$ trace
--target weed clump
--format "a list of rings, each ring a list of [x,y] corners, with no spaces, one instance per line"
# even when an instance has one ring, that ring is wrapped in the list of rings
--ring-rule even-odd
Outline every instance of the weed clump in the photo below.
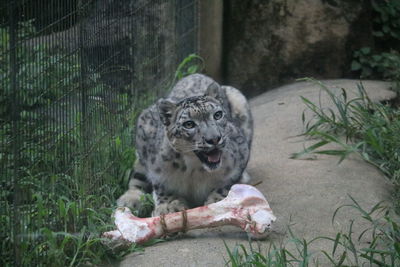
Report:
[[[353,99],[348,99],[345,89],[342,90],[340,95],[336,95],[327,87],[323,83],[311,80],[320,85],[322,90],[328,94],[330,101],[334,104],[332,108],[326,108],[312,102],[303,96],[302,99],[305,104],[312,113],[312,117],[307,122],[304,113],[302,117],[305,127],[305,131],[303,135],[312,138],[318,139],[318,142],[306,148],[301,152],[292,155],[293,158],[297,158],[307,153],[335,155],[340,157],[339,163],[351,153],[357,153],[366,161],[380,169],[390,180],[397,191],[400,190],[400,110],[392,107],[388,104],[376,103],[372,102],[361,83],[358,87],[359,96]],[[339,149],[322,149],[326,144],[333,143],[339,145]]]
[[[367,223],[365,229],[356,235],[353,231],[353,225],[354,221],[350,221],[347,230],[342,232],[338,232],[334,237],[322,236],[317,237],[311,240],[306,240],[298,237],[291,231],[290,226],[288,230],[289,238],[285,243],[278,245],[272,244],[263,252],[260,247],[254,248],[249,240],[249,250],[243,245],[237,245],[232,249],[225,244],[228,256],[226,264],[234,267],[243,266],[325,266],[329,263],[329,266],[400,266],[400,224],[394,220],[390,210],[381,203],[377,204],[369,210],[362,208],[357,201],[350,197],[351,204],[342,206],[337,209],[333,215],[332,222],[337,214],[343,209],[355,209],[359,214],[363,221]],[[317,241],[326,241],[330,243],[332,247],[331,251],[321,250],[318,246]],[[368,242],[362,242],[362,238],[367,238]]]

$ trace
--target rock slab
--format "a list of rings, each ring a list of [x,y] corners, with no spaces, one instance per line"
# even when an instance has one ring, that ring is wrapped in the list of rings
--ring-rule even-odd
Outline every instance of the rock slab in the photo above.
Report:
[[[346,159],[339,166],[337,157],[321,156],[313,160],[294,160],[289,158],[292,153],[301,151],[304,146],[304,138],[295,137],[303,131],[301,115],[305,107],[299,96],[307,97],[312,101],[318,101],[320,94],[320,87],[307,82],[301,82],[275,89],[251,100],[251,105],[255,123],[255,133],[252,154],[248,169],[254,182],[263,181],[257,188],[265,195],[278,219],[269,238],[258,242],[263,250],[272,242],[277,245],[288,238],[288,224],[298,237],[310,240],[317,236],[334,236],[356,213],[350,210],[339,214],[333,225],[331,221],[333,213],[339,206],[350,202],[348,195],[353,196],[366,210],[378,202],[390,199],[390,186],[380,172],[357,157]],[[156,244],[145,248],[144,252],[139,252],[128,255],[119,266],[224,266],[228,256],[223,242],[232,249],[237,244],[249,245],[246,235],[235,228],[225,227],[221,228],[193,231],[169,241]],[[389,83],[375,81],[364,81],[363,84],[373,101],[392,99],[396,94],[389,90]],[[339,93],[341,88],[346,88],[349,96],[356,96],[357,80],[333,80],[324,82]],[[332,243],[321,242],[316,249],[332,249]],[[354,232],[360,231],[364,225],[355,223]],[[320,101],[326,101],[326,97],[322,93]]]
[[[336,78],[349,76],[350,66],[354,51],[364,46],[373,46],[371,10],[369,1],[328,0],[274,0],[266,1],[243,0],[239,1],[227,1],[225,8],[226,10],[225,22],[227,29],[224,40],[226,57],[225,68],[225,82],[235,87],[240,88],[250,97],[282,84],[292,82],[296,79],[308,76],[319,78],[323,77]]]

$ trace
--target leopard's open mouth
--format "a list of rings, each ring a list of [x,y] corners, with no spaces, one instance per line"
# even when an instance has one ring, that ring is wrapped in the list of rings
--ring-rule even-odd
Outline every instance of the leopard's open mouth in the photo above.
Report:
[[[213,170],[219,167],[221,161],[221,157],[222,151],[216,148],[208,152],[204,151],[195,151],[195,153],[202,163],[206,165],[209,169]]]

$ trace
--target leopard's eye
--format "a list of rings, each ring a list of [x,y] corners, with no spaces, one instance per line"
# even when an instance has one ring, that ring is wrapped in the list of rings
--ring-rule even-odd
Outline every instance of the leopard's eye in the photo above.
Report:
[[[223,112],[221,111],[217,111],[214,115],[214,119],[217,120],[221,119],[223,115]]]
[[[192,121],[187,121],[183,123],[183,127],[187,129],[191,129],[195,127],[196,124]]]

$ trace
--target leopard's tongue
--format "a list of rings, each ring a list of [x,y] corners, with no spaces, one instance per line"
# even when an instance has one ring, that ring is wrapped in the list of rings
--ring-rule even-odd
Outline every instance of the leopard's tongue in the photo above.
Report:
[[[213,150],[215,151],[211,151],[208,155],[207,153],[207,160],[212,163],[218,163],[220,161],[221,153],[219,150]]]

